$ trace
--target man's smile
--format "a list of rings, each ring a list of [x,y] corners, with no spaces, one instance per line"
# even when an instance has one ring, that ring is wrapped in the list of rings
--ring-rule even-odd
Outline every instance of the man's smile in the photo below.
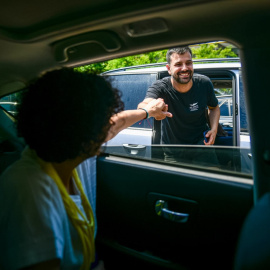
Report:
[[[192,72],[181,72],[177,74],[179,75],[177,76],[184,77],[190,77],[191,73]]]

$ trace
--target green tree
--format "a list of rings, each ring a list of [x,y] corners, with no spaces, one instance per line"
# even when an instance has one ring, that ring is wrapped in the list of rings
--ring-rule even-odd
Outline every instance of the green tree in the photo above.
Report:
[[[230,46],[225,48],[221,47],[219,47],[218,43],[211,43],[209,44],[201,44],[200,46],[192,48],[193,58],[200,59],[216,58],[220,58],[237,57],[237,55],[232,51],[232,47]]]
[[[103,62],[92,64],[86,65],[75,68],[75,70],[77,70],[81,72],[94,73],[99,74],[105,71],[106,69],[106,67],[108,63],[108,61],[104,62]]]
[[[108,61],[108,63],[106,67],[105,66],[105,71],[124,67],[140,65],[153,63],[164,62],[166,61],[166,50],[161,50],[163,51],[156,51],[143,54],[135,55],[116,59]]]
[[[153,63],[166,62],[166,56],[167,50],[158,50],[160,51],[155,51],[143,54],[135,55],[111,60],[104,62],[97,63],[83,66],[75,68],[81,72],[93,72],[98,74],[107,71],[124,67],[140,65]],[[219,47],[218,43],[212,43],[208,44],[202,44],[196,47],[192,47],[192,51],[194,58],[198,59],[213,58],[217,58],[236,57],[237,55],[232,51],[232,47],[228,47],[224,48],[223,47]]]

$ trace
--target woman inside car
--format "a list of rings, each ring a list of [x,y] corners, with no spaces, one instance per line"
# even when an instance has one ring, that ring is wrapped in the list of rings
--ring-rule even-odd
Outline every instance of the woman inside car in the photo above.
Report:
[[[154,100],[141,109],[124,111],[119,91],[111,87],[110,83],[100,76],[76,72],[72,69],[62,69],[49,72],[31,83],[23,95],[18,112],[17,125],[18,134],[24,138],[27,146],[20,159],[8,168],[2,175],[0,181],[0,237],[1,241],[0,256],[0,268],[7,269],[102,269],[102,265],[97,263],[95,252],[96,221],[92,188],[86,179],[81,179],[76,168],[86,160],[97,155],[102,144],[116,135],[120,131],[138,121],[148,117],[171,117],[167,107],[162,99]]]

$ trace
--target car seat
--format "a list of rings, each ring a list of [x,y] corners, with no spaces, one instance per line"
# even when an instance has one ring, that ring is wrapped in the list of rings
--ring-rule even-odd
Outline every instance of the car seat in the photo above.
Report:
[[[266,193],[261,197],[253,208],[248,215],[242,229],[238,243],[235,260],[235,270],[257,270],[270,269],[270,193]]]

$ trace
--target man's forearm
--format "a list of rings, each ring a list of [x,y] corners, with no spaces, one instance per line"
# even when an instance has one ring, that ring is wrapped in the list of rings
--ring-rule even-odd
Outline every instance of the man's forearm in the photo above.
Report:
[[[209,109],[209,118],[211,129],[212,130],[218,131],[216,130],[218,130],[218,126],[220,117],[220,110],[219,106],[216,106],[216,107]]]

